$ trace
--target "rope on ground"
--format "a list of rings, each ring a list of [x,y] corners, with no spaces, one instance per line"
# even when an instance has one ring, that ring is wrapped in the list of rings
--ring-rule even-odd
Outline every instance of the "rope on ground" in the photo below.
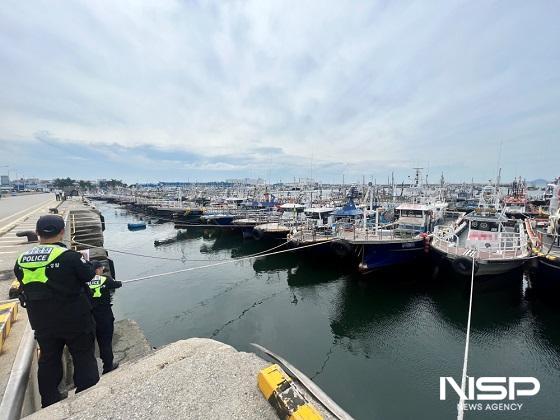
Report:
[[[249,259],[264,257],[291,252],[305,248],[308,248],[321,245],[335,240],[335,238],[316,243],[289,249],[272,252],[266,254],[256,255],[227,260],[223,261],[213,264],[209,264],[195,267],[191,267],[183,269],[162,273],[156,274],[135,278],[121,281],[123,284],[135,282],[148,279],[181,273],[202,269],[207,268],[213,267],[245,260],[251,260]]]
[[[475,259],[473,256],[472,261],[472,268],[471,279],[470,292],[469,303],[468,316],[466,337],[463,368],[461,384],[461,389],[462,391],[457,409],[458,409],[458,413],[457,420],[463,420],[464,408],[466,385],[467,371],[468,359],[470,336],[470,332],[472,309],[472,303],[474,283],[475,267]]]

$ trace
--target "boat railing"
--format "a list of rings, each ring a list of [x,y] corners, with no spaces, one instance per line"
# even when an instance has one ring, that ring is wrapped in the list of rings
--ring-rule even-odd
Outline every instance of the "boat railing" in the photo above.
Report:
[[[291,238],[301,242],[305,242],[337,238],[340,239],[356,241],[366,241],[397,240],[415,238],[419,233],[414,230],[394,229],[398,222],[394,222],[383,225],[369,225],[365,226],[349,221],[340,221],[330,225],[326,225],[317,224],[315,220],[308,219],[302,222],[298,221],[294,223],[282,223],[297,229],[292,233]]]
[[[454,234],[452,229],[440,226],[436,226],[432,238],[432,245],[437,248],[445,252],[445,253],[458,255],[459,251],[458,250],[459,239],[458,235]]]
[[[366,227],[353,225],[349,226],[341,225],[337,225],[334,230],[334,236],[343,239],[357,241],[372,241],[395,240],[410,239],[417,236],[418,232],[410,230],[388,229],[387,228],[395,224],[393,223],[382,226],[378,226],[377,228],[369,226]]]
[[[526,233],[521,225],[519,232],[500,232],[496,241],[491,244],[489,242],[485,248],[480,248],[464,246],[459,246],[459,239],[457,235],[443,229],[436,229],[433,234],[432,245],[436,248],[446,253],[461,256],[463,255],[476,258],[482,258],[490,260],[495,259],[513,259],[528,255],[528,242]]]

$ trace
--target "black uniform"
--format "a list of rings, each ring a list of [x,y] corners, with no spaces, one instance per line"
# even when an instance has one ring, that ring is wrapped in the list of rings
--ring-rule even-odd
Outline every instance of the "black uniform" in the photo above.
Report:
[[[111,291],[122,286],[122,283],[113,279],[109,276],[95,276],[88,284],[91,292],[89,296],[93,307],[92,311],[96,324],[96,336],[99,348],[100,357],[103,362],[103,373],[109,372],[113,367],[113,362],[112,341],[114,329],[114,317],[111,306]]]
[[[21,284],[20,291],[26,303],[30,323],[40,347],[38,379],[43,408],[62,399],[57,387],[64,376],[61,359],[64,346],[68,346],[74,364],[74,381],[77,393],[94,385],[99,381],[99,374],[94,352],[94,322],[91,312],[91,305],[83,286],[95,275],[92,267],[83,260],[80,253],[67,249],[45,266],[38,269],[24,270],[21,265],[26,260],[22,255],[16,264],[13,271]],[[28,261],[41,261],[41,246],[49,247],[50,243],[32,248],[34,254]],[[48,281],[24,281],[24,275],[34,277],[42,270]],[[61,242],[51,245],[65,247]],[[39,259],[32,259],[35,255],[39,255]]]

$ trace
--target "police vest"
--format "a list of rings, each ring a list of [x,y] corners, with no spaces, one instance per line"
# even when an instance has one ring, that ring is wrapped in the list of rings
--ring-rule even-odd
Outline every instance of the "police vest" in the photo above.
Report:
[[[107,280],[108,279],[104,276],[96,275],[93,279],[88,282],[87,283],[93,294],[93,298],[100,298],[101,296],[101,290],[104,284]]]
[[[24,286],[30,283],[41,283],[45,284],[49,281],[46,275],[46,269],[54,260],[67,251],[67,248],[53,244],[45,244],[36,246],[20,255],[17,261],[18,266],[22,269],[23,277],[21,281]]]

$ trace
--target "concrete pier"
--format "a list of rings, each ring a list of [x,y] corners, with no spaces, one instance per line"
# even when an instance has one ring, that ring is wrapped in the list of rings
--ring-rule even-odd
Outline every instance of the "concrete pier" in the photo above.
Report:
[[[240,352],[230,346],[210,339],[192,338],[170,344],[139,360],[124,364],[115,371],[103,376],[98,385],[32,415],[30,419],[100,419],[193,418],[277,419],[276,413],[259,392],[256,382],[258,371],[270,364],[253,354]]]

